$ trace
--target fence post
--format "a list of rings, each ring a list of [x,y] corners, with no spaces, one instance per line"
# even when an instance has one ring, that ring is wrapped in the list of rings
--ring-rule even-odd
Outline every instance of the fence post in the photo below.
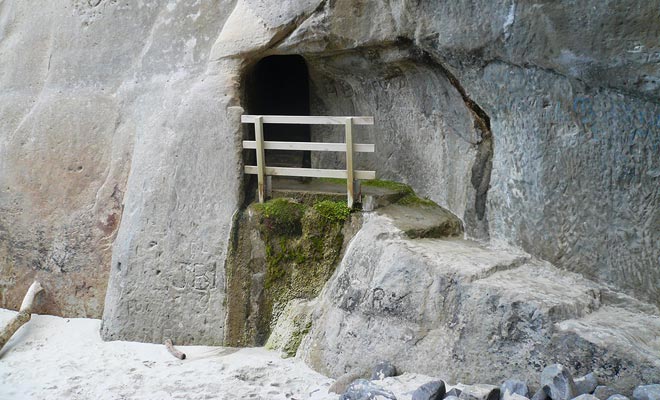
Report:
[[[345,123],[345,130],[346,152],[346,160],[347,182],[347,204],[348,208],[352,208],[354,201],[354,180],[353,157],[353,146],[352,129],[353,121],[352,117],[347,117]]]
[[[260,203],[264,203],[265,199],[265,157],[264,150],[263,127],[263,116],[258,116],[255,121],[255,130],[256,152],[258,174],[258,195]]]

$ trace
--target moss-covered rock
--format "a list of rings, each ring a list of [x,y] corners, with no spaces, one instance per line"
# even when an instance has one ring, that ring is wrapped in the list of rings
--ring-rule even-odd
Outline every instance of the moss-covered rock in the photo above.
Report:
[[[263,345],[271,330],[290,302],[308,300],[316,297],[332,274],[340,259],[344,239],[343,228],[351,213],[343,201],[322,200],[308,204],[292,199],[277,198],[263,204],[253,204],[244,211],[238,221],[227,268],[228,294],[228,320],[226,344],[236,346]],[[300,338],[284,346],[295,354],[294,343],[299,343],[306,329],[299,329]]]

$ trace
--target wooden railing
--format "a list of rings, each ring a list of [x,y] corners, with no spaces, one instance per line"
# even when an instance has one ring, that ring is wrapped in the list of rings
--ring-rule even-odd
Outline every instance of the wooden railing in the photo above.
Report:
[[[375,171],[353,170],[353,154],[357,152],[373,153],[376,147],[372,144],[353,144],[353,125],[374,125],[374,117],[343,117],[321,116],[285,116],[263,115],[242,115],[241,123],[253,123],[255,128],[255,141],[243,141],[243,149],[256,149],[256,166],[245,166],[244,173],[249,174],[256,174],[258,178],[258,187],[259,201],[263,203],[266,196],[266,176],[285,176],[331,178],[345,178],[347,183],[347,205],[352,208],[355,200],[354,181],[375,179]],[[264,141],[263,124],[297,124],[320,125],[344,125],[345,131],[345,143],[306,142]],[[265,150],[323,151],[346,152],[346,170],[281,167],[269,167],[265,165]]]

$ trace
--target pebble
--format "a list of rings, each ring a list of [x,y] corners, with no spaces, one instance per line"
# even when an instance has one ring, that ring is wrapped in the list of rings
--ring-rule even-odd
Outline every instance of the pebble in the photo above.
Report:
[[[529,397],[529,391],[528,387],[525,382],[515,379],[508,379],[500,386],[501,398],[503,399],[506,393],[515,394],[526,397]]]
[[[607,400],[612,396],[617,394],[617,392],[612,388],[608,386],[600,385],[595,388],[595,389],[593,393],[599,400]]]
[[[628,400],[630,399],[626,396],[619,394],[615,394],[611,396],[606,400]]]
[[[444,381],[432,381],[434,382],[429,382],[421,386],[413,392],[412,396],[412,400],[441,400],[444,398],[446,389]]]
[[[345,393],[340,398],[340,400],[397,400],[393,393],[380,387],[368,380],[362,379],[358,379],[349,385]]]
[[[381,380],[388,377],[392,377],[397,375],[397,371],[395,366],[391,362],[386,361],[378,363],[373,369],[371,376],[371,380]]]
[[[462,392],[459,397],[459,399],[464,400],[500,400],[500,388],[496,386],[492,385],[481,384],[465,386]]]
[[[567,369],[562,364],[553,364],[543,369],[541,376],[541,385],[548,396],[553,400],[570,400],[576,397],[576,391],[575,384],[571,375]]]
[[[582,377],[574,380],[576,391],[576,395],[589,394],[593,393],[598,385],[598,382],[596,377],[592,372]]]

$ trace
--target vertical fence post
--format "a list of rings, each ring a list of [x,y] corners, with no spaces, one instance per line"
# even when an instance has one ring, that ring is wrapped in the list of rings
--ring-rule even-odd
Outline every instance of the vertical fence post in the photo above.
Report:
[[[258,174],[258,195],[260,203],[264,203],[265,199],[265,156],[264,151],[263,128],[263,116],[257,116],[255,122],[255,130],[256,152]]]
[[[345,130],[346,152],[346,160],[347,182],[347,206],[352,209],[354,200],[354,180],[353,157],[353,146],[352,129],[353,121],[352,117],[347,117],[345,123]]]

